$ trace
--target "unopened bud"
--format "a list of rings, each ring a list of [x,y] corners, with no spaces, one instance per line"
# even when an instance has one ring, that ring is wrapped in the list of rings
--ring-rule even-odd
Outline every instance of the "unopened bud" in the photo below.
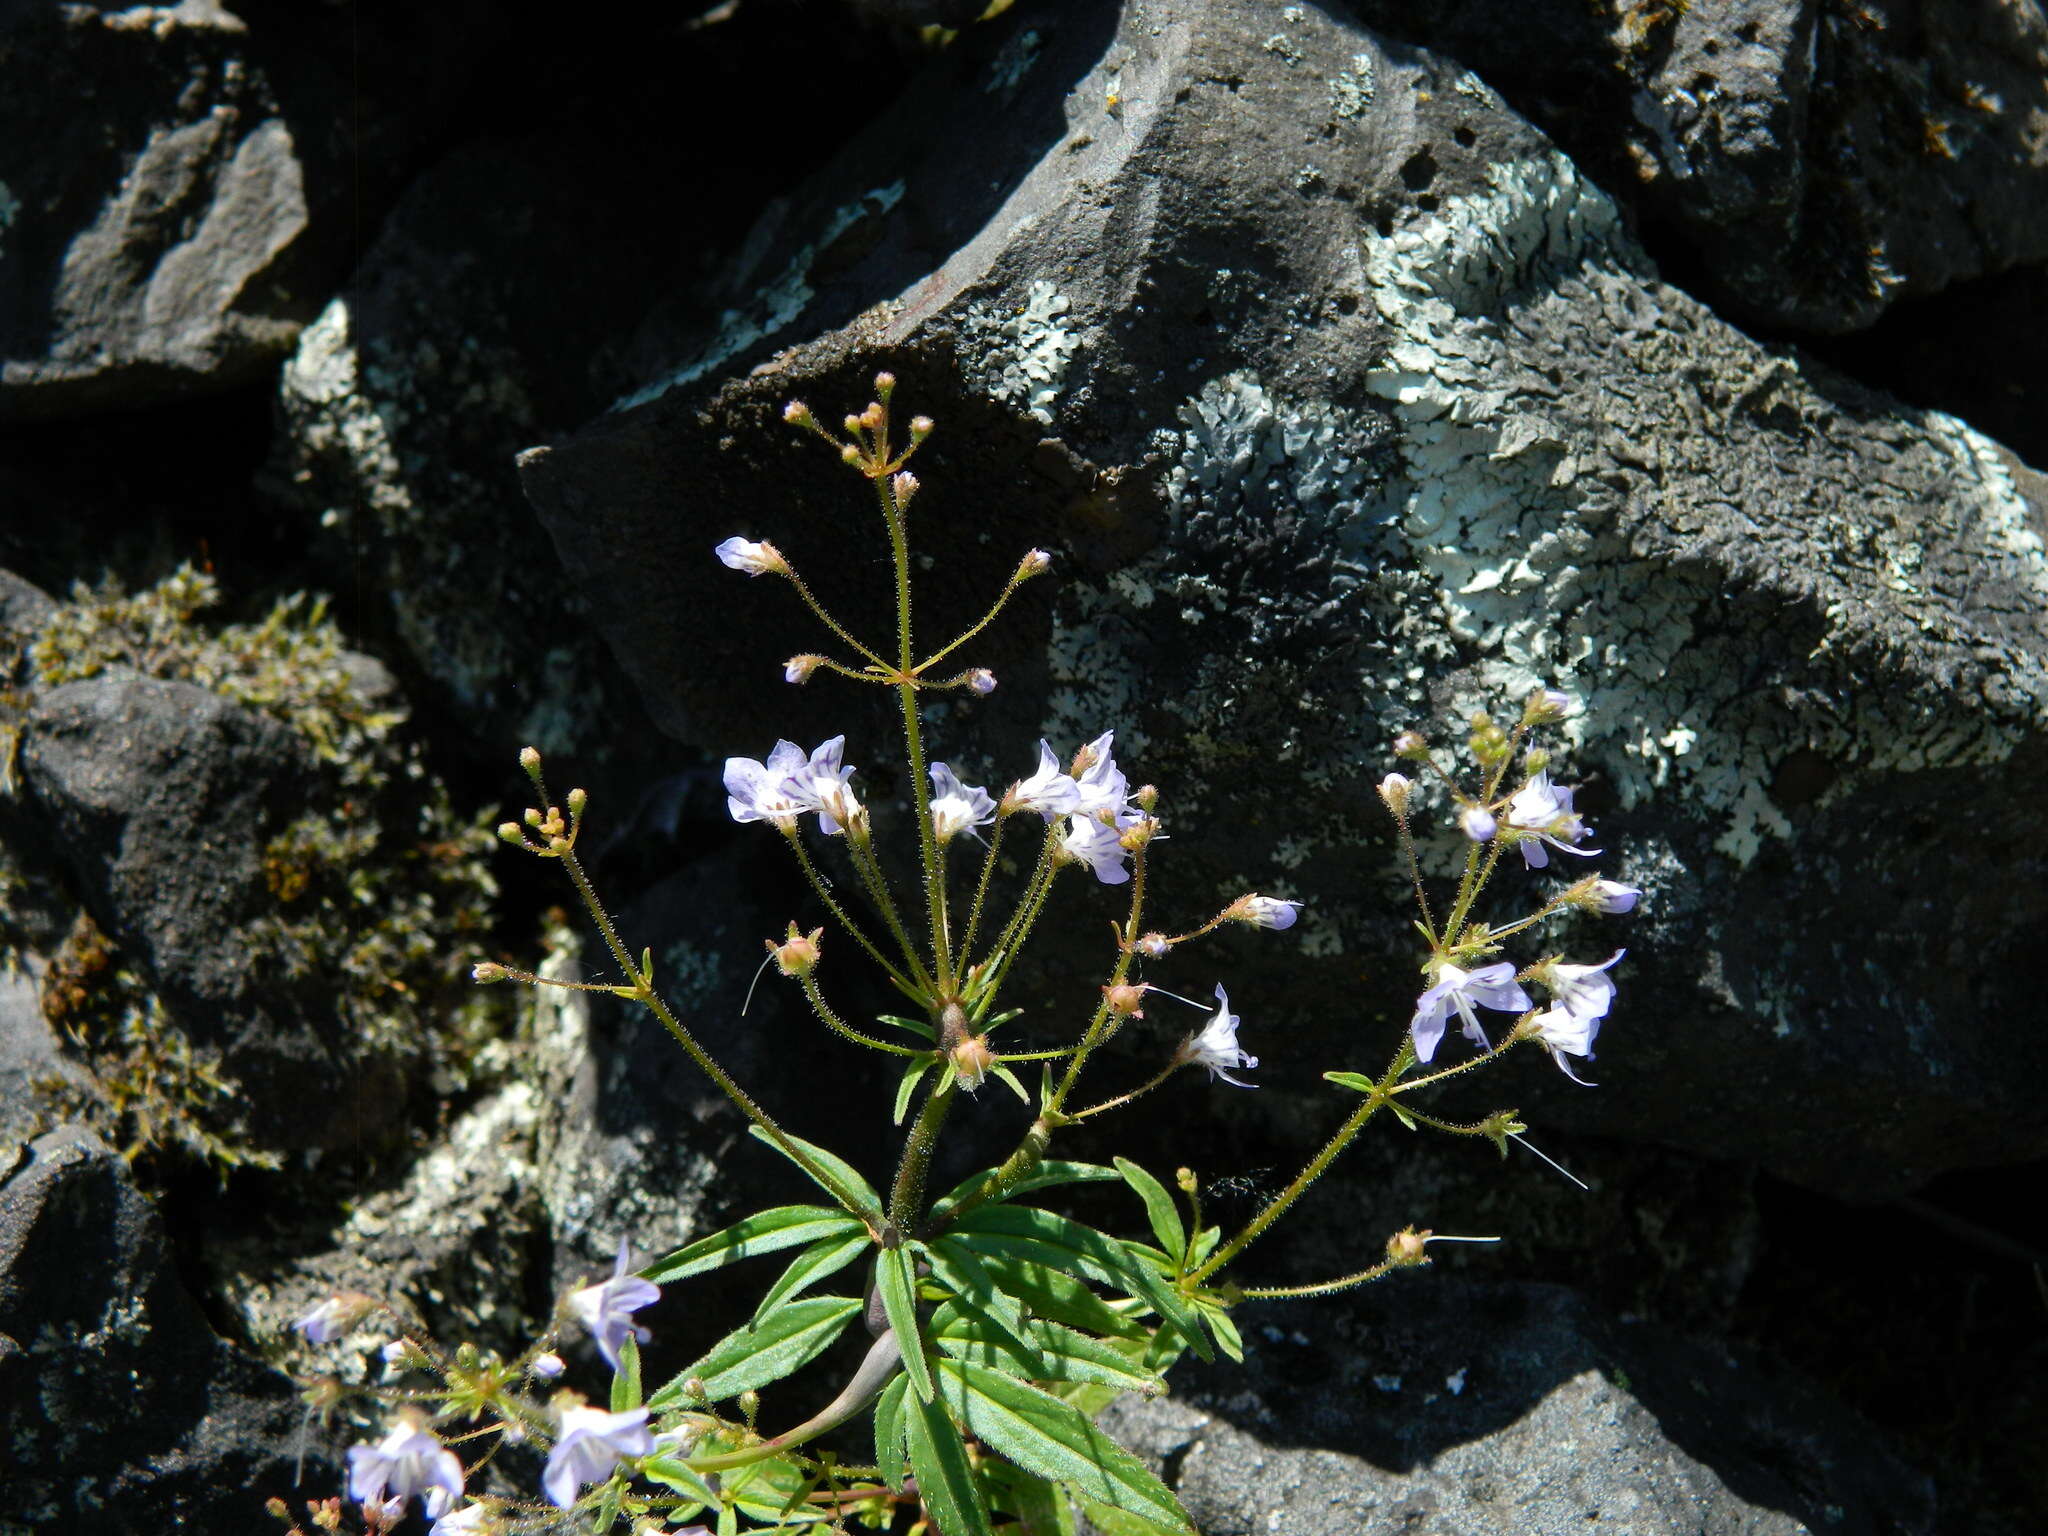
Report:
[[[1378,793],[1388,808],[1398,816],[1404,814],[1413,786],[1411,781],[1399,773],[1388,773],[1378,785]]]
[[[908,471],[900,471],[892,477],[891,482],[899,509],[907,505],[920,487],[920,483],[914,474]]]
[[[994,692],[997,686],[997,680],[993,672],[985,668],[971,670],[967,675],[967,687],[976,694],[984,697]]]
[[[567,797],[566,804],[572,817],[580,817],[584,812],[587,805],[587,792],[580,787],[571,789]]]
[[[850,435],[858,435],[864,424],[863,419],[861,415],[850,413],[843,418],[843,428]]]
[[[846,444],[841,451],[841,458],[847,465],[860,466],[864,461],[864,457],[860,448],[853,444]],[[854,418],[848,418],[850,422]]]
[[[1475,805],[1465,808],[1460,817],[1460,825],[1466,836],[1474,842],[1483,844],[1492,840],[1497,830],[1497,819],[1483,807]]]
[[[915,441],[920,442],[934,430],[934,422],[927,416],[920,415],[912,419],[909,427],[911,438]]]
[[[1564,718],[1572,702],[1570,696],[1558,690],[1540,690],[1531,696],[1525,708],[1524,721],[1530,725],[1553,722]]]
[[[746,1421],[751,1425],[758,1416],[761,1400],[758,1390],[749,1388],[738,1396],[737,1405]]]
[[[523,815],[523,819],[526,825],[530,827],[539,828],[543,821],[543,813],[537,808],[528,808]]]
[[[951,1049],[950,1057],[955,1074],[962,1086],[970,1091],[978,1089],[995,1063],[995,1057],[983,1036],[970,1036],[963,1039]]]
[[[497,834],[502,840],[515,845],[524,846],[525,842],[521,827],[518,823],[509,821],[498,825]]]
[[[1546,771],[1551,761],[1551,754],[1546,750],[1537,748],[1525,753],[1525,766],[1528,773],[1532,776]]]
[[[1277,930],[1284,930],[1294,925],[1301,902],[1258,895],[1245,895],[1234,902],[1225,915],[1231,920],[1251,925]]]
[[[1143,1017],[1141,1004],[1148,987],[1142,984],[1120,983],[1102,988],[1109,1011],[1117,1017],[1134,1018]]]
[[[561,836],[554,836],[549,838],[548,845],[549,851],[559,857],[572,852],[572,844],[568,838]]]
[[[875,390],[886,401],[895,388],[897,381],[892,372],[882,371],[875,376]]]
[[[862,412],[859,420],[861,425],[871,431],[877,431],[883,426],[885,418],[884,407],[878,402],[873,402]]]
[[[535,1357],[530,1365],[531,1374],[543,1379],[552,1380],[562,1375],[565,1369],[565,1363],[559,1355],[552,1352],[546,1352]]]
[[[542,763],[541,756],[537,749],[528,745],[522,749],[519,755],[520,766],[531,776],[537,776],[541,769]]]
[[[1140,953],[1155,959],[1164,958],[1169,952],[1171,945],[1169,940],[1163,933],[1152,932],[1139,937],[1135,946]]]
[[[765,941],[767,949],[774,957],[780,971],[784,976],[797,977],[808,975],[816,966],[820,957],[820,942],[824,931],[822,927],[811,930],[806,936],[792,920],[785,942]]]
[[[1193,1169],[1183,1166],[1176,1170],[1175,1181],[1178,1188],[1183,1192],[1191,1195],[1195,1193],[1197,1186],[1197,1179]]]
[[[785,664],[784,673],[785,681],[791,684],[802,684],[807,682],[814,671],[825,662],[825,657],[814,654],[800,654],[789,659]]]
[[[1402,1266],[1416,1266],[1429,1262],[1426,1253],[1426,1242],[1431,1233],[1426,1229],[1419,1232],[1412,1227],[1408,1227],[1390,1237],[1387,1246],[1388,1259],[1393,1263]]]
[[[786,423],[801,427],[807,427],[813,424],[814,419],[808,406],[803,401],[793,400],[784,405],[783,418]]]
[[[1023,581],[1042,573],[1048,569],[1051,563],[1051,556],[1046,550],[1034,548],[1025,555],[1020,562],[1014,580]]]
[[[1602,879],[1590,881],[1590,888],[1583,904],[1606,915],[1620,915],[1633,910],[1643,894],[1640,888],[1618,882]]]
[[[691,1376],[683,1381],[682,1388],[685,1395],[693,1399],[701,1401],[707,1398],[708,1392],[708,1385],[701,1377]]]
[[[1429,753],[1428,743],[1420,733],[1410,730],[1399,733],[1393,740],[1392,747],[1393,754],[1398,758],[1420,760],[1427,757]]]
[[[499,963],[486,961],[473,966],[472,973],[472,980],[483,985],[503,981],[507,976],[506,968]]]

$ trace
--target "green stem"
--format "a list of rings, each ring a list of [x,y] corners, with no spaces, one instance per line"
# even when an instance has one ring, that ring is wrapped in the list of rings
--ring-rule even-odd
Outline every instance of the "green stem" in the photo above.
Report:
[[[1330,1294],[1378,1280],[1397,1268],[1414,1267],[1406,1264],[1399,1265],[1389,1260],[1352,1275],[1325,1282],[1297,1286],[1242,1288],[1239,1294],[1246,1299],[1281,1299],[1310,1297]]]
[[[964,936],[956,952],[955,970],[957,974],[964,974],[981,919],[997,861],[999,846],[1008,817],[999,815],[993,826]]]
[[[1056,1115],[1075,1085],[1092,1051],[1116,1030],[1110,1020],[1109,989],[1126,983],[1135,951],[1127,945],[1121,949],[1093,1018],[1047,1107]],[[1143,909],[1147,879],[1146,852],[1142,847],[1133,854],[1132,898],[1124,933],[1128,935],[1137,933]]]
[[[941,1061],[939,1079],[929,1093],[907,1139],[891,1193],[889,1216],[898,1232],[909,1234],[922,1203],[929,1166],[940,1128],[951,1105],[957,1080],[947,1061]]]
[[[806,973],[801,979],[803,991],[821,1021],[838,1034],[857,1044],[899,1056],[924,1058],[929,1056],[931,1052],[907,1047],[871,1036],[855,1029],[841,1020],[823,997],[814,974]]]
[[[998,615],[1021,584],[1014,575],[990,608],[980,620],[919,664],[915,671],[921,674],[933,667],[936,663],[982,632]]]
[[[919,995],[920,989],[893,964],[854,922],[832,894],[829,886],[813,863],[795,826],[784,829],[785,837],[810,883],[832,916],[891,977],[897,985],[911,995]],[[906,957],[915,963],[915,953],[907,953]],[[929,987],[929,980],[921,977],[926,991]]]
[[[786,572],[786,577],[796,589],[800,597],[818,619],[836,636],[878,667],[887,667],[882,657],[857,639],[829,614],[794,570],[790,568]]]
[[[1179,1060],[1174,1060],[1158,1074],[1134,1090],[1068,1115],[1069,1121],[1078,1121],[1127,1104],[1161,1085],[1185,1063]]]
[[[876,907],[921,986],[935,998],[940,995],[902,922],[884,873],[869,842],[848,835],[849,857]]]

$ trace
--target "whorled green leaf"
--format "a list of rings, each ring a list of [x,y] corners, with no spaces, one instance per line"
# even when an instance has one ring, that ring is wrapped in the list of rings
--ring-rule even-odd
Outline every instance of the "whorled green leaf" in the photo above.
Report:
[[[1178,1536],[1195,1536],[1194,1527],[1170,1491],[1133,1456],[1070,1404],[1024,1382],[972,1362],[945,1358],[937,1363],[941,1398],[965,1429],[1026,1470],[1068,1484],[1088,1498],[1135,1516]]]
[[[943,1238],[917,1245],[919,1253],[931,1266],[934,1278],[958,1297],[963,1307],[976,1314],[991,1317],[998,1325],[1008,1327],[1020,1342],[1024,1316],[1017,1300],[1003,1291],[996,1279],[971,1250],[956,1242]]]
[[[880,1481],[893,1490],[901,1490],[904,1481],[906,1448],[905,1398],[909,1390],[908,1378],[899,1374],[891,1379],[877,1399],[874,1410],[875,1453]]]
[[[950,1301],[935,1311],[930,1324],[932,1343],[949,1355],[1028,1381],[1092,1381],[1142,1393],[1154,1389],[1156,1378],[1138,1368],[1130,1358],[1109,1345],[1062,1325],[1035,1319],[1024,1320],[1015,1328],[966,1312]]]
[[[1185,1229],[1175,1201],[1157,1179],[1130,1159],[1118,1155],[1114,1160],[1117,1170],[1144,1203],[1152,1231],[1167,1258],[1172,1272],[1177,1275],[1187,1248]]]
[[[933,1028],[927,1021],[910,1017],[884,1014],[876,1016],[879,1022],[897,1027],[919,1036],[929,1042],[936,1043],[937,1036]]]
[[[872,1187],[849,1163],[823,1148],[785,1132],[784,1139],[808,1157],[814,1167],[807,1168],[760,1125],[749,1125],[750,1134],[786,1156],[853,1214],[873,1225],[879,1226],[883,1216],[881,1199]]]
[[[1006,1462],[992,1461],[983,1465],[981,1472],[993,1509],[1014,1517],[1016,1536],[1076,1536],[1072,1503],[1061,1486]]]
[[[1076,1276],[1124,1289],[1151,1305],[1166,1325],[1178,1330],[1201,1358],[1213,1359],[1213,1349],[1196,1322],[1188,1302],[1146,1260],[1127,1251],[1122,1243],[1084,1224],[1040,1208],[1001,1204],[978,1208],[959,1220],[951,1233],[978,1253],[991,1252],[1037,1262]]]
[[[918,1481],[919,1495],[943,1536],[993,1536],[988,1512],[959,1433],[944,1407],[938,1402],[920,1402],[914,1394],[906,1394],[904,1420],[909,1461]]]
[[[650,1479],[674,1490],[695,1503],[678,1507],[668,1512],[673,1519],[686,1519],[699,1509],[713,1507],[720,1503],[719,1495],[702,1476],[691,1469],[681,1459],[670,1456],[657,1456],[642,1463],[643,1473]]]
[[[917,1085],[924,1075],[935,1063],[935,1058],[923,1057],[911,1061],[904,1067],[895,1096],[892,1114],[892,1124],[899,1126],[903,1124]]]
[[[1002,1292],[1026,1305],[1033,1315],[1053,1320],[1097,1336],[1137,1339],[1145,1337],[1148,1331],[1134,1316],[1107,1303],[1085,1284],[1057,1270],[988,1251],[968,1250],[991,1275]]]
[[[934,1385],[918,1323],[915,1268],[912,1251],[908,1248],[882,1249],[877,1256],[875,1283],[890,1325],[895,1331],[902,1356],[905,1372],[919,1401],[930,1402]]]
[[[1001,1081],[1013,1091],[1022,1103],[1029,1106],[1033,1103],[1032,1097],[1013,1069],[1004,1065],[998,1064],[990,1067],[990,1075]]]
[[[643,1400],[640,1360],[637,1337],[629,1330],[624,1336],[619,1348],[619,1364],[614,1373],[610,1395],[610,1412],[617,1413],[629,1411],[640,1406]]]
[[[1214,1301],[1203,1298],[1197,1300],[1196,1305],[1201,1320],[1207,1324],[1221,1352],[1233,1361],[1242,1362],[1244,1353],[1241,1335],[1227,1309]]]
[[[821,1239],[803,1250],[789,1265],[756,1307],[755,1317],[758,1322],[780,1304],[850,1264],[872,1247],[872,1239],[863,1227],[849,1234]]]
[[[1007,1200],[1042,1189],[1077,1183],[1114,1181],[1120,1177],[1115,1169],[1097,1164],[1047,1159],[1009,1190],[1001,1199]],[[963,1181],[933,1205],[930,1221],[941,1224],[953,1209],[993,1177],[993,1170],[978,1173]]]
[[[1337,1085],[1370,1095],[1378,1091],[1379,1085],[1377,1081],[1365,1075],[1353,1072],[1339,1071],[1327,1071],[1322,1074],[1324,1079]]]
[[[858,1220],[842,1211],[821,1206],[782,1206],[754,1214],[725,1229],[695,1241],[644,1268],[640,1274],[657,1284],[667,1284],[726,1266],[757,1255],[827,1239],[866,1234],[867,1228]]]
[[[702,1380],[707,1398],[715,1401],[773,1382],[800,1368],[826,1349],[864,1307],[856,1298],[826,1296],[789,1303],[766,1318],[743,1326],[718,1342],[704,1356],[657,1391],[647,1404],[655,1411],[689,1401],[683,1385],[693,1377]]]

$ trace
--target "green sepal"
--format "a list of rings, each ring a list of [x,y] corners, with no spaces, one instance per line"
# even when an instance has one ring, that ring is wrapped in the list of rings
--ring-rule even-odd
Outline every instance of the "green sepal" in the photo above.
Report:
[[[643,1401],[640,1358],[637,1337],[629,1330],[624,1336],[619,1349],[619,1363],[614,1373],[610,1393],[610,1412],[621,1413],[640,1407]]]
[[[906,1118],[915,1089],[925,1072],[930,1070],[935,1061],[935,1057],[919,1057],[905,1066],[896,1091],[892,1115],[892,1124],[901,1126]]]
[[[790,1160],[833,1195],[846,1210],[879,1228],[882,1217],[882,1201],[872,1186],[850,1165],[833,1153],[785,1132],[784,1139],[811,1159],[818,1171],[814,1172],[792,1156]],[[786,1156],[791,1156],[761,1125],[749,1125],[749,1133]]]
[[[827,1239],[840,1238],[868,1231],[859,1220],[842,1212],[821,1206],[786,1206],[758,1212],[721,1231],[704,1237],[643,1268],[640,1275],[657,1284],[667,1284],[730,1265],[754,1256]]]
[[[906,1449],[905,1397],[909,1389],[908,1378],[899,1374],[891,1379],[878,1397],[874,1411],[875,1451],[879,1477],[891,1490],[901,1490],[904,1482]]]
[[[757,1323],[779,1304],[851,1264],[872,1246],[872,1239],[864,1228],[850,1235],[821,1239],[806,1248],[795,1258],[761,1300],[754,1315]]]
[[[690,1401],[683,1384],[695,1377],[703,1382],[707,1400],[720,1400],[785,1377],[827,1349],[864,1306],[855,1297],[813,1297],[786,1305],[765,1319],[745,1325],[720,1340],[709,1352],[658,1390],[648,1402],[649,1409],[659,1410]]]
[[[907,1393],[904,1418],[909,1461],[918,1482],[919,1495],[942,1536],[993,1536],[988,1510],[976,1482],[960,1433],[940,1403],[922,1401]]]
[[[1170,1272],[1177,1276],[1187,1251],[1187,1240],[1184,1226],[1175,1202],[1159,1181],[1130,1159],[1118,1155],[1114,1160],[1118,1172],[1144,1202],[1152,1231],[1168,1258]]]
[[[1525,1133],[1528,1127],[1518,1119],[1516,1110],[1509,1109],[1495,1112],[1482,1123],[1484,1135],[1495,1144],[1502,1158],[1506,1159],[1508,1139]]]
[[[970,1212],[957,1223],[953,1233],[978,1253],[987,1251],[1037,1262],[1081,1278],[1118,1287],[1150,1304],[1166,1325],[1178,1330],[1202,1359],[1214,1359],[1213,1349],[1184,1298],[1144,1260],[1129,1253],[1117,1240],[1081,1223],[1040,1208],[995,1203]]]
[[[920,1401],[931,1402],[934,1386],[918,1325],[916,1283],[912,1249],[899,1247],[881,1250],[877,1257],[875,1284],[891,1327],[895,1330],[906,1373]]]
[[[1379,1086],[1377,1081],[1363,1074],[1354,1072],[1328,1071],[1322,1074],[1324,1079],[1335,1084],[1369,1095],[1378,1092]]]
[[[1171,1492],[1135,1458],[1072,1405],[1022,1381],[968,1361],[944,1358],[937,1364],[943,1401],[967,1430],[1025,1470],[1072,1486],[1082,1495],[1139,1518],[1158,1529],[1182,1536],[1195,1536],[1195,1529]]]

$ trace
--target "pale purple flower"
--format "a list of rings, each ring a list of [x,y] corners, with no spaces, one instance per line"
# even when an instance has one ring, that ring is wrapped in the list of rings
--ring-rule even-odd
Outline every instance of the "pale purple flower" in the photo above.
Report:
[[[1643,893],[1640,888],[1618,882],[1603,879],[1596,882],[1593,888],[1593,906],[1603,914],[1614,915],[1628,913],[1634,909]]]
[[[1430,1062],[1441,1040],[1449,1014],[1455,1011],[1462,1020],[1462,1033],[1484,1049],[1492,1049],[1474,1011],[1476,1005],[1499,1011],[1518,1013],[1529,1009],[1533,1004],[1515,979],[1515,966],[1504,961],[1467,971],[1446,961],[1437,967],[1437,981],[1420,996],[1410,1027],[1418,1061]]]
[[[1565,1074],[1582,1085],[1593,1086],[1574,1072],[1564,1058],[1566,1052],[1590,1060],[1594,1054],[1591,1047],[1601,1021],[1596,1017],[1578,1018],[1562,1007],[1554,1006],[1536,1015],[1532,1022],[1534,1035]]]
[[[1178,1054],[1181,1062],[1201,1065],[1211,1073],[1212,1081],[1219,1078],[1234,1085],[1249,1088],[1258,1087],[1231,1075],[1230,1068],[1250,1069],[1258,1067],[1258,1059],[1241,1050],[1236,1040],[1241,1019],[1230,1012],[1228,998],[1220,982],[1213,992],[1219,1003],[1218,1011],[1209,1018],[1200,1032],[1183,1043]]]
[[[1129,812],[1127,778],[1118,768],[1111,754],[1114,730],[1102,734],[1084,750],[1090,759],[1089,765],[1077,779],[1078,797],[1074,810],[1076,814],[1094,819],[1106,811],[1121,825],[1126,825]]]
[[[310,1344],[325,1344],[335,1342],[354,1329],[375,1306],[371,1298],[360,1293],[348,1292],[328,1297],[291,1324]]]
[[[1573,788],[1553,786],[1546,771],[1533,776],[1511,799],[1508,820],[1509,827],[1536,834],[1517,841],[1528,868],[1544,868],[1550,861],[1543,844],[1575,856],[1590,857],[1601,850],[1571,847],[1589,833],[1573,806]]]
[[[438,1518],[463,1496],[463,1472],[460,1461],[417,1419],[408,1417],[394,1426],[377,1446],[357,1445],[348,1451],[350,1496],[365,1505],[396,1505],[401,1516],[406,1502],[417,1495],[423,1498],[428,1518]]]
[[[850,778],[855,770],[842,762],[845,737],[840,735],[826,741],[813,751],[804,765],[789,775],[788,789],[805,807],[818,813],[821,830],[830,836],[840,833],[859,814],[860,806],[850,787]]]
[[[492,1528],[489,1524],[490,1512],[485,1505],[472,1502],[461,1510],[448,1513],[434,1522],[428,1536],[475,1536]]]
[[[1170,951],[1170,942],[1164,934],[1153,932],[1142,936],[1137,942],[1136,946],[1140,952],[1151,958],[1158,959],[1164,958]]]
[[[1615,983],[1605,973],[1626,954],[1626,949],[1618,949],[1608,960],[1598,965],[1576,965],[1559,962],[1545,967],[1537,977],[1550,993],[1554,1010],[1562,1010],[1573,1019],[1595,1025],[1610,1010],[1616,991]]]
[[[988,824],[995,817],[995,804],[983,788],[964,785],[947,764],[940,762],[929,766],[934,793],[930,806],[934,832],[939,842],[944,844],[957,834]]]
[[[1467,837],[1474,842],[1484,844],[1493,838],[1497,830],[1497,819],[1483,807],[1472,806],[1465,809],[1460,818],[1461,827]]]
[[[1035,548],[1027,552],[1020,563],[1018,575],[1020,579],[1037,575],[1048,569],[1052,558],[1048,552],[1042,549]]]
[[[542,1379],[552,1380],[562,1375],[565,1369],[565,1363],[560,1355],[552,1352],[546,1352],[534,1357],[529,1367],[533,1375]]]
[[[1075,814],[1068,818],[1068,828],[1060,846],[1071,858],[1088,864],[1101,883],[1116,885],[1128,882],[1130,874],[1125,865],[1127,850],[1122,846],[1119,829],[1092,817]]]
[[[720,561],[728,567],[755,576],[780,572],[786,568],[783,558],[772,544],[747,540],[736,536],[719,543],[714,551]]]
[[[790,785],[791,775],[807,766],[805,754],[795,743],[780,739],[765,762],[736,757],[726,759],[724,778],[730,815],[738,822],[768,821],[786,832],[795,827],[799,815],[810,808]]]
[[[1048,743],[1042,739],[1039,745],[1039,764],[1037,772],[1010,787],[1004,801],[1012,810],[1029,810],[1037,812],[1048,822],[1075,809],[1079,801],[1079,788],[1074,779],[1062,771]]]
[[[656,1285],[629,1272],[629,1240],[622,1236],[612,1278],[577,1291],[568,1298],[568,1307],[596,1343],[601,1353],[615,1371],[620,1368],[619,1349],[629,1333],[644,1344],[650,1337],[649,1331],[632,1323],[630,1314],[659,1300],[660,1291]]]
[[[647,1456],[655,1451],[654,1437],[646,1427],[648,1410],[644,1407],[617,1414],[587,1407],[572,1407],[562,1412],[559,1436],[547,1459],[541,1484],[550,1502],[564,1509],[574,1504],[581,1486],[608,1480],[622,1456]]]
[[[1237,905],[1239,920],[1253,925],[1276,930],[1286,930],[1294,925],[1301,902],[1258,895],[1242,898]]]
[[[971,691],[980,696],[986,696],[994,692],[997,686],[997,680],[993,672],[985,668],[971,670],[967,675],[967,685]]]

